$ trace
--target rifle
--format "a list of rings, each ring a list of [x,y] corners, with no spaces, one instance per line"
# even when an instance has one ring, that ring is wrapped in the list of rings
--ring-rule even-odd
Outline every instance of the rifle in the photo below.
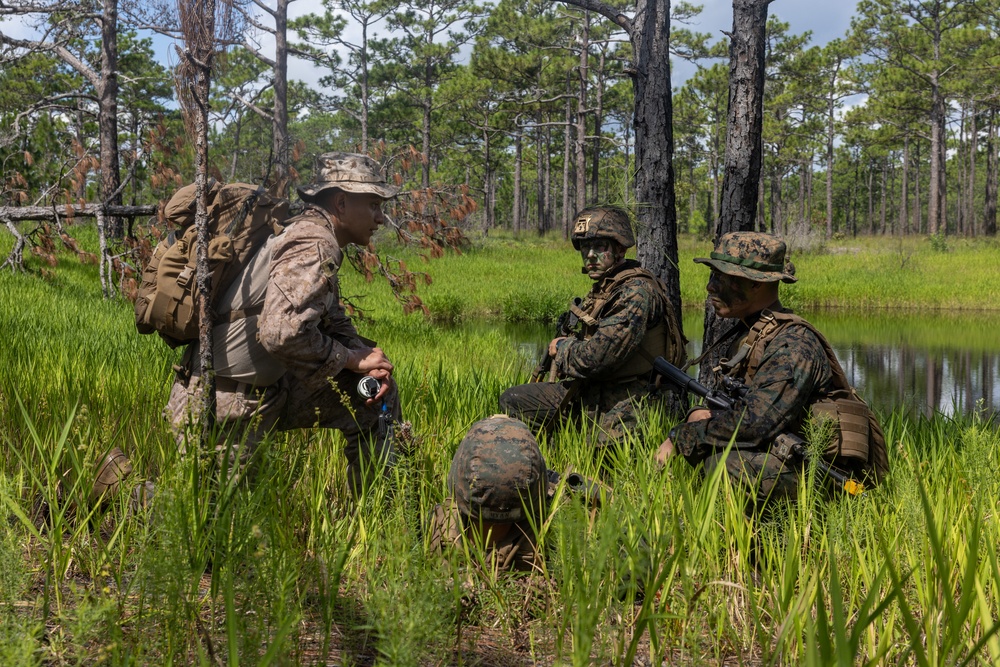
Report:
[[[532,374],[530,382],[552,382],[556,381],[553,356],[548,351],[546,346],[544,357]],[[566,310],[557,318],[554,338],[573,336],[579,320],[578,316],[570,310]],[[578,308],[582,302],[582,297],[575,297],[572,303]]]
[[[737,379],[726,376],[721,377],[722,392],[708,388],[662,357],[657,357],[653,363],[654,371],[679,388],[689,391],[704,399],[709,408],[719,410],[738,410],[748,390],[745,384]],[[814,462],[820,472],[833,480],[842,490],[850,495],[861,495],[865,490],[862,483],[833,468],[828,462],[820,457],[813,456],[805,441],[796,434],[786,433],[776,437],[770,452],[783,461],[795,459]]]

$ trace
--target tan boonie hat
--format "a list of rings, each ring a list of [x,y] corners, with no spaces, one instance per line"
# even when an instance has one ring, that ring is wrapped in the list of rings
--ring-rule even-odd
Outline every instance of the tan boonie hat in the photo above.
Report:
[[[714,251],[710,253],[710,258],[694,258],[695,263],[706,264],[723,273],[746,278],[756,282],[774,282],[780,280],[787,283],[797,282],[793,265],[785,260],[786,244],[779,236],[755,232],[730,232],[721,237]]]
[[[365,155],[345,152],[330,152],[317,156],[316,161],[314,183],[297,188],[301,199],[308,202],[313,201],[318,194],[326,189],[337,188],[349,193],[374,194],[386,199],[394,197],[400,192],[398,187],[387,184],[381,168],[375,160]]]

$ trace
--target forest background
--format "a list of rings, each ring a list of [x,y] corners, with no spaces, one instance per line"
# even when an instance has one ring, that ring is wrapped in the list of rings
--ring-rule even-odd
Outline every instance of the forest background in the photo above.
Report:
[[[630,72],[631,46],[620,27],[595,13],[556,3],[505,0],[494,5],[457,0],[398,3],[327,1],[322,12],[287,21],[288,1],[273,7],[250,4],[240,37],[224,52],[213,80],[210,172],[221,180],[259,181],[267,174],[293,183],[310,174],[312,157],[328,149],[377,151],[408,188],[462,188],[478,205],[458,221],[464,228],[563,233],[574,210],[596,201],[634,205],[632,160],[635,152]],[[801,226],[833,234],[995,234],[998,169],[996,165],[997,8],[991,0],[909,3],[896,0],[860,1],[848,33],[823,45],[812,45],[810,33],[795,34],[774,15],[767,20],[762,152],[756,227],[784,233]],[[116,97],[121,178],[111,203],[156,204],[193,177],[193,146],[176,98],[173,72],[155,58],[149,30],[172,34],[169,20],[150,3],[6,3],[0,16],[18,16],[37,30],[32,39],[4,35],[0,84],[1,205],[25,206],[96,202],[101,182],[100,107]],[[701,8],[678,2],[672,7],[671,54],[695,64],[693,74],[673,91],[674,168],[678,230],[712,234],[711,222],[719,219],[728,96],[728,40],[687,29]],[[307,85],[285,71],[287,54],[310,60],[324,73],[317,85]],[[116,58],[109,64],[102,34],[114,9]]]
[[[152,337],[131,336],[131,310],[123,301],[97,298],[95,272],[107,297],[131,291],[143,254],[162,229],[155,205],[194,177],[195,133],[171,70],[156,58],[149,32],[176,36],[166,7],[125,1],[2,2],[0,16],[33,24],[33,34],[0,34],[0,243],[6,266],[29,273],[0,276],[0,507],[0,663],[9,664],[257,663],[262,664],[662,664],[997,664],[1000,659],[998,433],[983,413],[922,419],[898,410],[882,415],[895,469],[888,483],[863,495],[826,502],[810,468],[798,504],[747,522],[738,493],[720,476],[703,479],[683,461],[659,471],[650,456],[671,425],[655,412],[602,470],[617,499],[594,515],[577,500],[564,501],[539,533],[551,555],[540,577],[498,578],[475,543],[450,566],[426,549],[426,516],[442,497],[450,457],[469,424],[495,410],[495,397],[531,367],[496,326],[462,330],[398,312],[385,284],[372,288],[348,271],[344,282],[378,317],[360,326],[392,352],[406,407],[424,443],[394,471],[392,503],[383,487],[356,505],[348,498],[340,435],[300,431],[264,443],[259,484],[218,488],[196,457],[180,457],[160,415],[177,355]],[[450,246],[442,230],[459,230],[476,243],[468,253],[440,261],[429,310],[445,321],[475,314],[546,322],[587,285],[564,237],[570,215],[586,203],[611,201],[642,212],[649,202],[636,202],[631,40],[601,14],[545,2],[335,2],[321,15],[286,21],[289,1],[248,5],[213,70],[208,171],[219,180],[268,181],[287,191],[311,177],[312,155],[331,149],[376,153],[406,192],[392,214],[402,231],[433,217],[429,237]],[[764,33],[761,168],[750,225],[842,253],[799,253],[810,280],[787,295],[811,303],[888,305],[984,307],[997,303],[996,285],[987,271],[996,242],[953,238],[996,235],[997,4],[994,0],[862,0],[847,35],[817,46],[772,15]],[[695,72],[671,92],[673,189],[686,303],[698,303],[703,278],[688,258],[705,250],[723,212],[726,129],[729,100],[728,42],[685,28],[698,8],[677,3],[671,24],[673,60],[691,59]],[[157,494],[147,514],[129,511],[127,490],[99,503],[90,496],[94,465],[112,445],[129,451],[138,477],[155,478]],[[584,424],[570,424],[540,442],[549,465],[600,476]],[[294,52],[328,71],[316,87],[288,77],[284,57]],[[396,244],[391,231],[377,240],[414,266],[422,251]],[[735,0],[734,8],[769,3]]]

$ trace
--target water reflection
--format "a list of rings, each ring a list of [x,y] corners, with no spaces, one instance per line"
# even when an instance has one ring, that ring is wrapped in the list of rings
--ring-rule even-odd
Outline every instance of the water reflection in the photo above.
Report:
[[[827,336],[852,383],[865,398],[880,409],[889,410],[901,405],[924,415],[970,413],[982,407],[989,412],[1000,412],[1000,313],[921,313],[816,311],[801,313]],[[552,333],[548,328],[535,325],[502,325],[529,369],[539,358]],[[688,311],[684,319],[684,332],[690,340],[689,354],[699,354],[701,349],[702,314]]]

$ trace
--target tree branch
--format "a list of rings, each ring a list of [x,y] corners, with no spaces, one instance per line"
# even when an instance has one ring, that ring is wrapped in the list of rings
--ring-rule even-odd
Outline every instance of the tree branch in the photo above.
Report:
[[[616,9],[598,0],[562,0],[563,3],[587,10],[596,12],[624,29],[631,39],[633,35],[633,21],[628,17]]]

